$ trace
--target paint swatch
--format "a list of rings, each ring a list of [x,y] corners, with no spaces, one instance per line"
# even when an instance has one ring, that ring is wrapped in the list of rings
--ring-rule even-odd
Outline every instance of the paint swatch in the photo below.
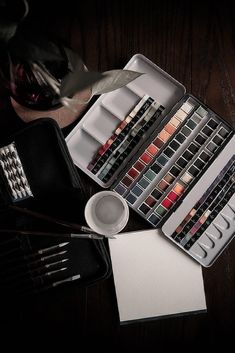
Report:
[[[130,165],[130,167],[121,175],[119,180],[114,187],[114,190],[124,197],[132,208],[135,210],[155,227],[161,226],[169,216],[170,212],[176,207],[178,202],[187,194],[190,186],[194,184],[199,180],[201,175],[209,166],[211,162],[228,141],[232,130],[216,116],[212,114],[191,97],[190,97],[178,107],[178,110],[170,116],[163,127],[156,131],[146,143],[143,148]]]
[[[141,140],[146,132],[156,121],[164,109],[165,108],[156,102],[150,97],[144,96],[136,106],[125,118],[118,126],[110,137],[98,151],[94,158],[89,164],[87,168],[101,180],[105,183],[109,181],[123,163],[129,156]],[[157,149],[154,145],[149,148],[149,154],[143,154],[142,158],[142,162],[146,164],[151,161],[151,155],[157,154]],[[132,174],[135,173],[133,169]]]
[[[211,185],[196,204],[190,211],[185,218],[177,228],[171,237],[186,249],[189,250],[194,243],[200,238],[207,228],[224,207],[229,201],[235,191],[235,157],[234,155],[216,178]]]

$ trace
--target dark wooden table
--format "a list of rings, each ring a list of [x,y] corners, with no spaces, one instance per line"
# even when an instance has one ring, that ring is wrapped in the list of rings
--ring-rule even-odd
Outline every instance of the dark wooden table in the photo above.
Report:
[[[104,1],[67,1],[53,9],[47,9],[47,1],[41,1],[31,6],[32,29],[38,27],[48,33],[61,38],[82,56],[89,69],[104,71],[123,67],[133,54],[142,53],[183,84],[188,91],[200,99],[228,121],[235,124],[235,10],[231,2],[224,1],[218,5],[214,2],[170,1]],[[112,277],[89,288],[77,288],[73,286],[44,293],[25,303],[0,303],[0,315],[4,308],[6,313],[2,318],[2,324],[13,332],[19,332],[23,328],[24,338],[31,332],[36,333],[40,339],[50,336],[57,342],[68,336],[69,342],[74,341],[78,351],[83,337],[89,346],[93,341],[96,347],[109,347],[109,351],[118,351],[125,348],[131,351],[158,351],[173,345],[174,349],[191,350],[198,347],[202,350],[206,342],[211,349],[234,340],[235,316],[235,242],[234,239],[211,268],[203,269],[203,273],[208,312],[204,314],[184,316],[136,323],[120,327],[114,286]],[[0,136],[11,133],[24,125],[11,109],[8,97],[1,96]],[[128,226],[128,230],[146,228],[146,224],[138,216],[131,213],[131,217]],[[98,190],[97,185],[81,173],[89,195]],[[66,136],[71,126],[63,130]]]

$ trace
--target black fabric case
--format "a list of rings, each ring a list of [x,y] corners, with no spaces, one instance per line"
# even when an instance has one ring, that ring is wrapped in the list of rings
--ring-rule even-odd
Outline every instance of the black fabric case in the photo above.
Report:
[[[1,204],[2,211],[6,211],[9,204],[15,204],[18,206],[41,212],[44,214],[83,225],[85,224],[84,215],[84,208],[86,200],[85,194],[76,168],[69,153],[62,133],[56,122],[49,118],[42,118],[26,125],[24,129],[1,142],[0,147],[6,146],[14,141],[19,156],[34,197],[30,197],[20,201],[12,202],[3,174],[0,178]],[[55,280],[59,280],[81,274],[81,278],[76,281],[77,285],[81,286],[93,284],[100,280],[108,277],[111,271],[110,261],[105,242],[101,240],[81,239],[74,239],[69,241],[68,253],[65,255],[69,257],[68,270]],[[19,229],[69,232],[65,228],[56,226],[46,222],[15,212],[14,215],[15,226]],[[38,249],[60,243],[68,239],[30,236],[23,239],[21,235],[20,244],[21,251],[27,254]],[[11,222],[10,228],[12,228],[12,213],[10,217],[6,222],[7,217],[2,222],[2,228],[10,225],[6,223]],[[33,282],[32,289],[36,286]],[[50,284],[50,281],[45,284]]]

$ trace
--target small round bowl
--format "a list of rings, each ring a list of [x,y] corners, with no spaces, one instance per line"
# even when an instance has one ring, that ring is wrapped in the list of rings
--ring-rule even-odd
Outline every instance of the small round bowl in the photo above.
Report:
[[[102,191],[93,195],[88,201],[85,208],[85,218],[88,225],[97,233],[103,235],[114,235],[120,232],[126,225],[128,221],[129,217],[129,208],[125,200],[118,194],[112,191]]]

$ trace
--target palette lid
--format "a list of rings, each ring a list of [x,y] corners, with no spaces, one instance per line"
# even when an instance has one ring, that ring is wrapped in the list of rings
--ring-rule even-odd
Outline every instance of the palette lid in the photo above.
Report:
[[[130,87],[133,92],[140,96],[144,96],[146,93],[157,101],[163,106],[165,107],[164,115],[169,112],[180,99],[184,96],[186,92],[186,88],[178,81],[147,58],[141,54],[135,54],[130,60],[124,68],[125,69],[131,70],[143,73],[142,75],[130,83],[127,87],[131,86]]]
[[[74,163],[101,186],[105,188],[111,187],[116,180],[123,169],[133,156],[135,152],[140,148],[141,141],[126,158],[124,162],[120,165],[108,181],[104,181],[96,172],[92,171],[93,162],[104,146],[108,143],[110,138],[121,123],[138,104],[144,97],[149,96],[165,108],[164,110],[156,120],[153,127],[157,127],[185,94],[186,90],[184,86],[144,56],[140,54],[136,54],[130,60],[124,68],[130,70],[139,72],[143,74],[125,86],[108,93],[102,94],[91,107],[66,138],[68,148]],[[148,130],[145,135],[148,136]]]

